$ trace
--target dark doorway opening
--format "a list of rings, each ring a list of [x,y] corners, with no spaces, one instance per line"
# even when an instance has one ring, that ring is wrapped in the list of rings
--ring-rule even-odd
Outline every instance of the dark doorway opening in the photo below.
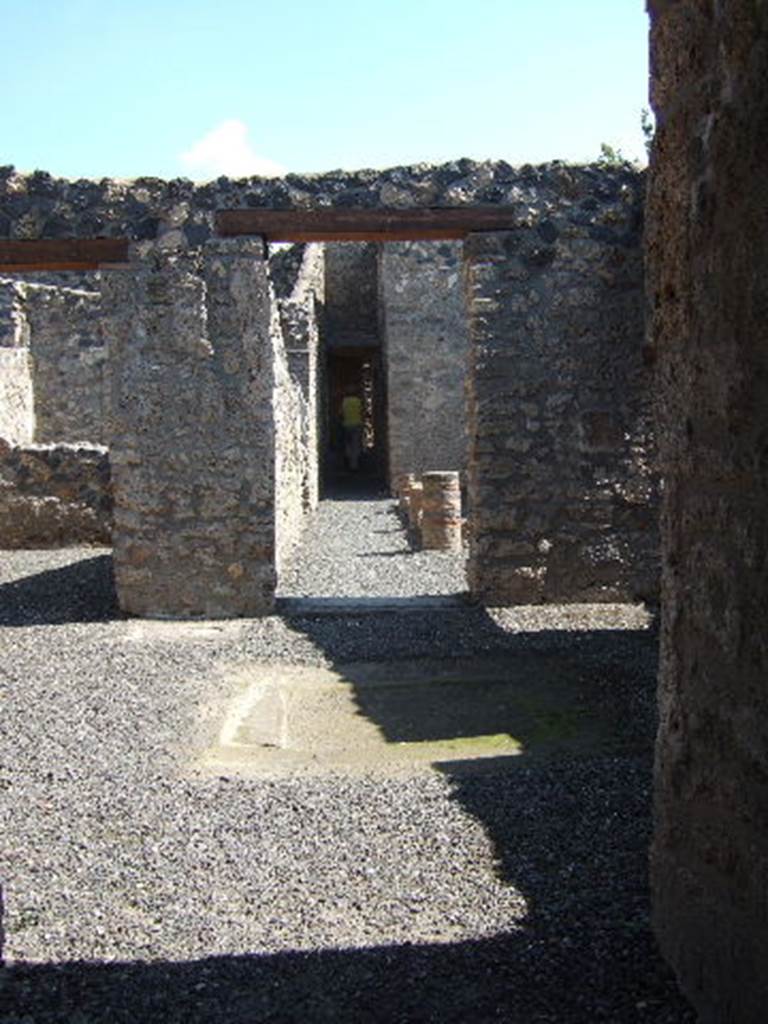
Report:
[[[327,348],[325,364],[325,417],[323,475],[323,492],[349,488],[372,490],[386,487],[386,408],[385,383],[380,348],[370,346],[340,346]],[[362,405],[362,433],[360,457],[356,469],[351,466],[347,457],[342,419],[342,405],[345,395],[351,394],[360,398]]]

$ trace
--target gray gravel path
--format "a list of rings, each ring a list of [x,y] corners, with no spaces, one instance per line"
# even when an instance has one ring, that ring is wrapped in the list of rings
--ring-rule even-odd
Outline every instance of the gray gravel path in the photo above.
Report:
[[[558,610],[487,613],[471,608],[435,613],[193,624],[145,623],[120,619],[114,608],[108,553],[96,551],[0,552],[0,869],[5,900],[5,970],[0,971],[0,1019],[5,1022],[181,1021],[626,1022],[694,1021],[655,952],[648,926],[646,869],[655,640],[638,610]],[[273,778],[204,777],[196,767],[236,689],[230,669],[258,660],[316,663],[491,651],[580,659],[626,726],[627,755],[548,761],[489,762],[473,772],[452,764],[403,778],[369,774]]]
[[[466,591],[465,554],[414,550],[396,513],[394,500],[368,497],[361,500],[338,498],[323,501],[310,519],[302,542],[283,572],[279,594],[286,596],[340,597],[377,597],[457,594]]]

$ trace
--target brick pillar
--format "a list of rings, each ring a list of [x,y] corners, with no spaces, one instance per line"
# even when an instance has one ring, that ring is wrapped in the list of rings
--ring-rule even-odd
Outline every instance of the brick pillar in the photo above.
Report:
[[[261,241],[215,240],[200,250],[169,252],[149,243],[136,248],[132,269],[105,274],[104,305],[111,312],[106,325],[110,350],[111,398],[111,445],[115,500],[115,573],[120,605],[127,612],[140,616],[229,617],[265,614],[272,608],[275,586],[273,368],[269,291]]]
[[[450,551],[460,551],[462,547],[461,516],[461,495],[459,473],[455,471],[431,471],[422,474],[423,495],[422,500],[422,518],[421,527],[423,548]]]

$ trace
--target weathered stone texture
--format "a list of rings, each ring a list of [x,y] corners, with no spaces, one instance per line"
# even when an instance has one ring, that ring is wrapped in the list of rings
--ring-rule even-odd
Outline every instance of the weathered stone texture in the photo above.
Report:
[[[11,238],[121,236],[138,240],[134,270],[104,274],[105,335],[114,346],[111,375],[117,518],[117,582],[125,607],[141,614],[245,614],[270,608],[276,562],[300,529],[301,512],[316,501],[316,410],[317,340],[321,285],[299,286],[303,276],[316,277],[299,248],[272,259],[273,300],[257,242],[209,242],[215,210],[248,206],[277,208],[466,206],[499,203],[510,207],[514,230],[469,241],[473,330],[472,454],[473,593],[486,602],[652,596],[654,588],[654,490],[640,350],[640,229],[642,178],[629,167],[526,166],[458,161],[451,164],[268,180],[224,180],[197,187],[186,181],[72,182],[0,171],[0,232]],[[462,318],[456,245],[405,244],[384,255],[384,303],[390,379],[376,394],[389,393],[394,476],[412,469],[460,469],[464,466],[459,325]],[[372,246],[329,246],[325,294],[325,344],[379,344],[376,269]],[[342,316],[334,336],[334,305]]]
[[[300,515],[294,508],[294,498],[290,499],[291,520],[295,525],[290,532],[292,544],[300,532],[304,512],[316,508],[319,498],[319,407],[318,402],[319,318],[322,314],[325,284],[324,267],[324,247],[320,245],[296,245],[286,252],[270,255],[269,270],[279,314],[279,328],[282,338],[283,361],[287,377],[282,384],[284,398],[276,451],[280,456],[284,431],[288,432],[285,443],[291,446],[293,456],[281,465],[281,471],[293,465],[298,469],[300,485]],[[277,495],[282,493],[278,484]]]
[[[103,286],[104,309],[113,311],[109,327],[112,357],[112,458],[115,494],[115,574],[121,606],[133,614],[222,617],[263,614],[271,609],[275,585],[273,342],[270,330],[271,304],[263,247],[260,241],[215,241],[196,251],[170,252],[149,243],[139,246],[131,273],[106,274]]]
[[[306,175],[289,174],[284,178],[221,179],[198,186],[183,178],[169,181],[145,177],[130,181],[71,181],[55,178],[42,171],[23,176],[11,167],[0,167],[0,238],[123,237],[138,241],[158,238],[162,246],[171,250],[183,244],[198,246],[214,234],[214,210],[256,207],[306,209],[314,207],[458,207],[485,204],[504,204],[514,207],[520,223],[526,223],[531,202],[547,205],[563,197],[610,189],[628,175],[626,169],[591,166],[575,167],[559,163],[514,168],[504,161],[482,162],[463,159],[440,165],[419,164],[408,167]]]
[[[0,438],[14,444],[24,444],[32,441],[34,437],[34,405],[31,370],[28,350],[24,348],[0,348]]]
[[[530,209],[530,224],[515,231],[470,236],[465,245],[468,263],[468,295],[471,343],[469,517],[472,526],[468,572],[471,592],[486,604],[653,599],[658,585],[657,484],[653,467],[650,372],[643,360],[643,294],[639,227],[643,200],[642,181],[628,174],[625,180],[586,194],[575,193],[559,207]]]
[[[768,193],[768,5],[754,0],[682,0],[674,4],[652,0],[653,101],[659,126],[652,166],[647,235],[652,344],[659,354],[659,454],[665,482],[660,722],[656,774],[656,826],[651,866],[655,925],[661,946],[705,1024],[763,1024],[768,1002],[768,640],[765,623],[768,600]]]
[[[388,402],[389,481],[406,472],[420,473],[431,470],[466,470],[468,445],[465,412],[469,346],[466,307],[462,276],[462,242],[403,242],[380,247],[379,304],[386,371]]]
[[[52,547],[80,543],[109,544],[111,539],[112,509],[109,458],[105,447],[78,445],[12,445],[0,440],[0,548]]]
[[[25,306],[25,290],[22,284],[12,279],[0,278],[0,347],[27,347],[29,343],[29,327],[27,322]]]
[[[55,287],[22,284],[28,328],[35,410],[35,440],[41,443],[88,441],[102,444],[106,438],[106,349],[101,327],[101,306],[99,293]]]
[[[35,416],[31,366],[28,348],[28,326],[24,309],[24,296],[22,287],[14,282],[0,279],[0,438],[11,444],[25,444],[34,441]]]
[[[379,326],[377,313],[378,289],[377,245],[373,243],[347,243],[326,243],[325,272],[325,308],[324,331],[326,343],[329,347],[374,345],[378,343]]]

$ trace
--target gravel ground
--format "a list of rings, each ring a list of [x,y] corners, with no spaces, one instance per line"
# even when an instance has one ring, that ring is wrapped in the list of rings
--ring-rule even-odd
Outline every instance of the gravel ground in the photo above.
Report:
[[[323,501],[309,522],[302,544],[284,570],[279,593],[284,596],[348,597],[440,595],[460,593],[466,591],[465,554],[459,553],[418,551],[413,549],[395,511],[394,500],[369,497],[363,500],[333,499]]]
[[[0,855],[5,908],[5,970],[0,971],[0,1019],[5,1022],[183,1021],[568,1022],[690,1022],[694,1019],[655,952],[648,925],[646,879],[655,638],[639,608],[525,609],[490,613],[470,607],[438,612],[188,624],[130,622],[116,613],[107,551],[0,552]],[[319,664],[369,659],[538,650],[550,657],[577,658],[615,707],[627,740],[627,756],[485,762],[480,769],[447,763],[409,776],[206,777],[197,766],[235,692],[231,669],[258,660]],[[363,528],[388,528],[388,516],[365,504],[365,525],[337,505],[348,552]],[[308,593],[343,593],[349,577],[337,566],[303,576]],[[454,567],[442,574],[432,564],[426,593],[448,593],[455,585]]]

